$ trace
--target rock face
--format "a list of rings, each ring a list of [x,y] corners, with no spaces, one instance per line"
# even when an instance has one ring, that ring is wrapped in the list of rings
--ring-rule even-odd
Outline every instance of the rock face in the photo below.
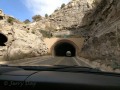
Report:
[[[103,0],[99,3],[98,3],[97,7],[92,10],[94,11],[86,13],[86,15],[84,17],[83,22],[85,25],[83,32],[85,33],[87,32],[86,36],[90,36],[89,37],[85,43],[80,55],[80,56],[93,60],[101,59],[100,63],[107,63],[105,64],[110,65],[114,68],[120,68],[120,59],[119,61],[120,55],[120,1],[118,0]],[[81,30],[80,28],[77,29]]]
[[[9,39],[7,43],[6,44],[7,46],[3,48],[4,52],[3,57],[4,55],[5,59],[9,60],[18,59],[22,58],[29,57],[39,56],[47,54],[47,48],[45,44],[42,40],[41,37],[31,33],[27,33],[26,31],[17,29],[13,29],[9,31],[7,32],[8,31],[3,31],[1,32],[8,36]]]
[[[0,32],[2,33],[8,37],[8,41],[6,42],[6,46],[0,46],[0,60],[2,59],[11,60],[24,58],[31,57],[39,56],[47,54],[48,50],[48,47],[47,49],[46,45],[42,39],[42,35],[41,33],[36,31],[33,33],[25,29],[23,24],[17,24],[17,23],[13,25],[9,25],[6,21],[4,18],[4,20],[0,20],[1,30]]]
[[[94,0],[71,0],[73,1],[69,2],[66,6],[55,11],[49,18],[49,19],[52,24],[53,25],[57,27],[59,27],[59,29],[62,29],[70,27],[74,25],[81,25],[82,27],[82,20],[86,12],[87,12],[93,8],[95,6],[92,6],[92,4]]]
[[[45,18],[44,18],[40,21],[36,23],[35,27],[40,29],[47,30],[54,30],[52,31],[57,30],[57,31],[64,30],[69,30],[65,28],[69,28],[73,26],[74,25],[83,26],[83,24],[82,20],[85,14],[91,10],[93,7],[94,9],[94,5],[92,3],[95,1],[93,0],[71,0],[69,3],[62,8],[56,9],[53,14],[52,13],[49,17]]]

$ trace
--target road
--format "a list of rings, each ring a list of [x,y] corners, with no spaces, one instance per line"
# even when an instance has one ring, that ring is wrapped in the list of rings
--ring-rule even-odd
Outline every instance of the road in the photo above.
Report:
[[[7,61],[6,64],[14,66],[44,66],[47,65],[45,66],[49,65],[47,66],[52,65],[61,65],[74,66],[74,65],[81,66],[89,66],[82,61],[75,57],[58,57],[46,56],[44,57],[39,57],[33,58],[23,59],[11,61]]]

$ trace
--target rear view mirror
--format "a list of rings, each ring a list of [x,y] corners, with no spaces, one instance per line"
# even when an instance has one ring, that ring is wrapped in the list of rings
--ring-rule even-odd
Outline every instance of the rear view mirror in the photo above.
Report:
[[[7,36],[3,35],[5,34],[0,33],[0,46],[7,46],[5,44],[8,40]]]

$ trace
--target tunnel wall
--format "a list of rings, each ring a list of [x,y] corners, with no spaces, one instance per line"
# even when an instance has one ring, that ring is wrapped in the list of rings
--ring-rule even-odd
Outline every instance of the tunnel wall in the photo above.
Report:
[[[75,56],[78,55],[78,51],[79,49],[75,43],[69,40],[61,40],[57,41],[53,46],[52,45],[51,52],[54,57],[56,52],[55,51],[55,47],[58,45],[65,43],[67,43],[71,45],[75,48]]]
[[[80,53],[82,46],[83,48],[84,38],[45,38],[44,41],[45,42],[47,46],[49,51],[48,50],[49,54],[55,55],[54,54],[54,49],[55,45],[56,45],[61,42],[67,42],[71,44],[75,47],[76,47],[76,55],[78,55]]]

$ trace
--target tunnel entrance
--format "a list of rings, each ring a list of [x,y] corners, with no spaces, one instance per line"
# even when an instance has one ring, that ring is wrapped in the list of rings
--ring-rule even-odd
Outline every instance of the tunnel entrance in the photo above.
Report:
[[[8,39],[4,34],[0,33],[0,46],[5,46],[5,42],[9,41],[8,40]]]
[[[3,20],[4,19],[3,16],[0,16],[0,20]]]
[[[54,49],[55,56],[66,56],[66,52],[69,51],[71,52],[71,56],[74,57],[76,55],[76,51],[75,47],[71,44],[67,42],[62,42],[58,44],[57,44]]]

